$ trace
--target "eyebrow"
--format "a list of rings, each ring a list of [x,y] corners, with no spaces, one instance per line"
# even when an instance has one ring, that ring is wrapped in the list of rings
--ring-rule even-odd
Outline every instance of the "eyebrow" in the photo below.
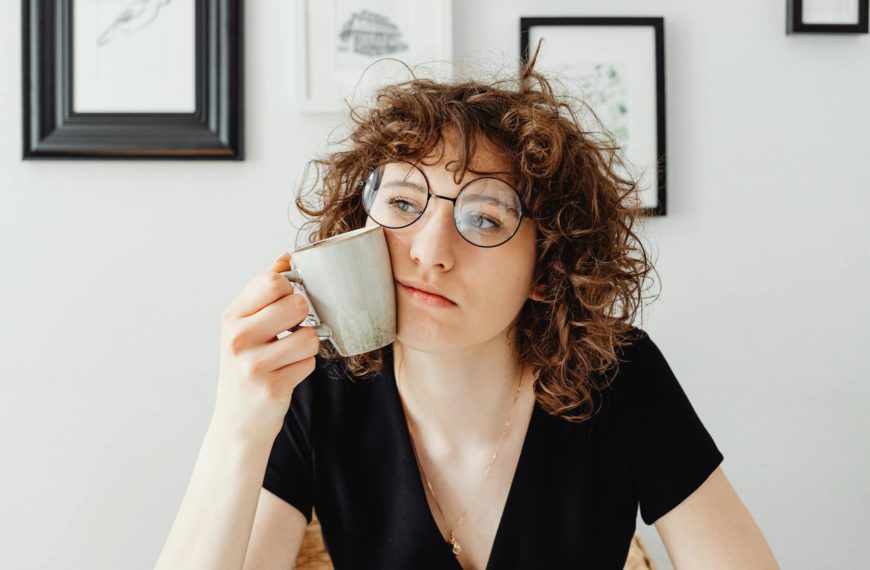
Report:
[[[405,180],[389,180],[382,185],[382,187],[404,187],[413,189],[423,193],[427,190],[425,187],[413,182]],[[499,204],[498,200],[490,196],[475,196],[471,198],[465,197],[466,201],[470,200],[473,202],[483,202],[495,205]],[[508,208],[508,210],[516,215],[519,212],[514,208]]]
[[[421,192],[425,192],[426,188],[416,183],[405,180],[389,180],[380,186],[383,187],[391,187],[395,186],[400,187],[406,187],[411,188],[417,190]]]
[[[491,196],[477,196],[471,199],[472,202],[484,202],[495,205],[499,205],[499,201]],[[507,210],[517,216],[518,212],[515,208],[510,207]],[[469,198],[465,198],[465,202],[469,200]]]
[[[391,179],[383,183],[380,187],[405,187],[417,190],[421,192],[426,192],[426,187],[411,181],[405,180]],[[486,176],[469,181],[464,184],[463,188],[476,180],[490,178]],[[494,178],[504,183],[513,188],[513,185],[499,178]]]

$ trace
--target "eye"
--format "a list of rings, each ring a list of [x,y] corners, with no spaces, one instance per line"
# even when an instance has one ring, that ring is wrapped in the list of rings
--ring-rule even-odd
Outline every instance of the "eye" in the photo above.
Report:
[[[413,203],[407,200],[400,198],[391,198],[388,200],[388,204],[395,209],[403,213],[414,213],[402,207],[398,205],[403,204],[414,207]]]
[[[483,230],[497,229],[501,228],[502,224],[497,221],[482,214],[478,213],[473,213],[468,216],[472,221],[472,227],[475,229],[485,229]],[[481,227],[480,222],[492,224],[488,227]]]

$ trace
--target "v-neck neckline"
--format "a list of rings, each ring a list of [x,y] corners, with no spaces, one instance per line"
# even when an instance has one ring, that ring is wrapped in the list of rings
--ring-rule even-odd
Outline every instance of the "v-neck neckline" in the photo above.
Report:
[[[462,567],[450,549],[450,544],[444,540],[428,502],[423,484],[423,475],[417,462],[416,455],[408,428],[407,417],[398,389],[396,377],[394,371],[393,346],[389,345],[387,353],[390,357],[383,362],[389,377],[394,408],[398,413],[401,436],[402,455],[409,464],[406,468],[416,475],[414,485],[414,493],[415,507],[425,511],[429,535],[444,546],[444,552],[450,556],[458,569]],[[497,558],[505,529],[512,505],[516,500],[518,482],[528,468],[526,459],[530,454],[530,447],[540,410],[537,400],[535,400],[520,452],[503,509],[501,513],[494,538],[484,570],[489,570],[493,561]]]

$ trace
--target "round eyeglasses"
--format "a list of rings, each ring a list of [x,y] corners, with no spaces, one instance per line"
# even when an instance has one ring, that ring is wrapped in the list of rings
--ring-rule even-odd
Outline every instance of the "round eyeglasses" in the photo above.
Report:
[[[432,196],[453,202],[453,220],[461,236],[468,242],[480,247],[496,247],[508,241],[517,231],[524,216],[520,196],[514,188],[503,180],[493,177],[484,177],[473,179],[461,188],[456,199],[431,193],[427,177],[419,168],[408,162],[398,161],[383,164],[374,168],[363,185],[362,191],[364,208],[369,217],[381,226],[396,229],[407,227],[422,217]]]

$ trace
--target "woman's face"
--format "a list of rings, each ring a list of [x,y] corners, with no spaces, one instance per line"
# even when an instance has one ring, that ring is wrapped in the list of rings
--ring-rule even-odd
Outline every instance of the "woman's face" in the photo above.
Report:
[[[498,247],[482,248],[467,242],[458,232],[453,219],[453,203],[432,196],[421,219],[409,226],[397,229],[383,228],[388,243],[396,289],[397,307],[397,340],[405,346],[427,352],[444,352],[478,345],[505,334],[529,296],[536,256],[536,227],[534,221],[524,217],[518,230],[510,240]],[[483,175],[467,172],[459,183],[454,183],[453,172],[447,170],[447,164],[458,158],[452,143],[444,138],[445,151],[437,165],[438,149],[415,165],[426,175],[431,193],[455,198],[464,184]],[[482,172],[487,172],[514,185],[506,159],[496,146],[481,138],[469,167]],[[455,303],[448,306],[434,306],[425,302],[400,284],[409,281],[425,282]],[[377,225],[371,218],[367,218],[366,227]]]

